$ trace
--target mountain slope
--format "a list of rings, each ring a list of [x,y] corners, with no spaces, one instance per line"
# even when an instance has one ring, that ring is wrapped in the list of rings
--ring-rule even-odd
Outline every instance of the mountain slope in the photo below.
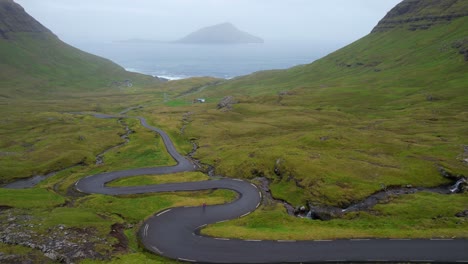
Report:
[[[155,81],[151,77],[126,72],[123,68],[108,60],[81,51],[62,42],[50,31],[26,13],[22,7],[10,0],[0,0],[0,97],[9,97],[25,96],[42,94],[56,90],[60,87],[67,87],[76,90],[92,90],[96,88],[106,88],[113,82],[131,79],[135,82],[142,83]]]
[[[185,129],[190,137],[198,139],[201,147],[196,157],[209,164],[214,164],[218,173],[238,177],[265,176],[271,180],[273,195],[298,205],[306,201],[345,206],[379,190],[383,184],[387,186],[434,186],[445,182],[437,167],[444,167],[458,174],[468,175],[468,153],[464,147],[468,141],[468,114],[467,110],[468,64],[465,54],[468,37],[468,16],[457,15],[448,20],[439,20],[427,27],[414,27],[412,17],[419,17],[418,21],[429,20],[426,15],[427,10],[433,10],[442,16],[450,15],[453,9],[463,14],[468,8],[468,1],[444,1],[406,0],[389,12],[393,21],[404,21],[393,28],[379,29],[365,37],[313,63],[284,70],[260,72],[206,88],[199,96],[214,101],[229,95],[234,96],[239,103],[233,106],[231,111],[219,112],[209,109],[194,116],[190,129]],[[424,7],[401,13],[401,18],[395,15],[396,11],[409,4]],[[386,17],[379,25],[385,24]]]
[[[9,39],[9,33],[20,32],[53,33],[41,24],[33,18],[27,15],[23,9],[18,5],[9,0],[2,0],[0,3],[0,12],[2,15],[0,18],[0,38],[5,39]]]
[[[373,30],[372,32],[381,32],[396,28],[406,28],[410,30],[427,29],[435,25],[442,24],[446,24],[455,19],[468,15],[468,11],[466,8],[466,1],[452,0],[428,0],[424,1],[416,0],[406,1],[401,3],[389,12],[378,24]]]
[[[409,85],[424,86],[435,82],[444,83],[447,73],[451,80],[460,78],[466,80],[466,72],[468,65],[468,35],[468,2],[460,0],[429,1],[413,0],[404,1],[395,7],[376,27],[371,34],[311,64],[297,67],[282,71],[270,71],[260,72],[244,77],[238,78],[222,86],[218,87],[218,91],[225,89],[232,93],[259,94],[269,94],[300,87],[317,87],[339,85],[360,85],[364,83],[383,84],[388,85],[395,82],[396,73],[399,79],[397,85]],[[416,8],[411,12],[405,12],[397,16],[400,10],[411,4],[421,7],[425,6],[419,14],[420,8]],[[421,21],[436,21],[426,28],[415,29]],[[427,10],[431,10],[448,19],[440,20],[434,19],[430,12],[426,17]],[[392,29],[387,25],[393,21],[400,21]],[[442,2],[445,9],[438,9]],[[415,22],[407,17],[418,18]],[[452,10],[457,10],[456,14],[452,14]]]
[[[259,43],[265,42],[260,38],[252,35],[246,32],[241,31],[234,26],[230,23],[223,23],[216,25],[212,26],[203,28],[199,30],[188,35],[180,40],[177,41],[177,43],[207,44],[236,44]]]

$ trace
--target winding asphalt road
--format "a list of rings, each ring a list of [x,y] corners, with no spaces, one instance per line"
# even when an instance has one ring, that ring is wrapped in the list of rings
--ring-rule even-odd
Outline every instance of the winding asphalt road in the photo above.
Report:
[[[394,262],[468,262],[468,241],[461,239],[433,239],[429,240],[383,239],[370,239],[295,241],[275,241],[243,240],[205,237],[198,234],[201,228],[209,224],[246,216],[257,208],[260,204],[262,197],[256,186],[248,182],[234,179],[225,179],[196,182],[127,187],[110,188],[105,186],[106,182],[125,177],[149,174],[165,174],[195,170],[196,166],[177,152],[169,137],[164,131],[148,125],[145,119],[140,117],[141,124],[147,128],[160,134],[169,153],[178,162],[176,166],[137,169],[105,173],[86,177],[76,183],[76,189],[85,193],[95,193],[112,195],[133,194],[178,191],[194,191],[212,189],[228,189],[239,193],[239,198],[235,201],[227,204],[203,207],[182,207],[168,209],[157,213],[145,221],[139,231],[139,236],[143,245],[150,251],[169,258],[190,262],[217,263],[292,263],[325,262],[377,262],[381,261]],[[101,118],[113,118],[113,116],[97,115]]]

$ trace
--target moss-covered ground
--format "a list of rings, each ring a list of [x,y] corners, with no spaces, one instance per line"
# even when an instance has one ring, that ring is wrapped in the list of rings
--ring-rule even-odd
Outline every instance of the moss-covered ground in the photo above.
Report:
[[[431,193],[420,193],[396,198],[390,202],[376,206],[368,212],[349,213],[344,218],[328,221],[312,220],[304,218],[294,218],[288,215],[282,205],[261,208],[247,217],[238,219],[228,222],[213,225],[203,230],[203,234],[215,237],[233,237],[245,239],[286,240],[338,239],[345,238],[468,238],[468,222],[465,218],[455,217],[456,213],[460,212],[460,208],[466,208],[467,195],[450,196]]]
[[[236,198],[236,193],[222,190],[190,193],[153,194],[129,196],[119,196],[87,195],[83,197],[70,196],[70,190],[76,181],[83,177],[102,172],[143,167],[166,166],[174,165],[175,162],[166,151],[159,135],[142,127],[136,118],[110,119],[100,119],[93,116],[93,112],[106,112],[115,114],[129,107],[138,107],[127,115],[136,116],[144,113],[139,106],[151,104],[163,104],[162,91],[169,88],[160,87],[161,91],[154,94],[150,91],[127,90],[122,93],[113,94],[106,92],[90,96],[85,92],[68,97],[57,95],[57,99],[46,100],[26,99],[4,100],[0,105],[2,113],[0,165],[4,168],[0,171],[0,181],[6,183],[36,175],[43,175],[56,171],[60,171],[31,189],[17,190],[0,188],[0,206],[11,208],[17,215],[27,215],[35,232],[46,234],[50,228],[60,225],[69,228],[89,230],[113,243],[117,242],[110,234],[111,226],[117,222],[131,227],[124,231],[130,242],[128,252],[118,254],[126,264],[130,258],[168,264],[169,260],[153,256],[145,252],[138,246],[136,234],[140,222],[157,212],[171,207],[182,206],[198,206],[204,203],[217,204],[228,202]],[[111,185],[129,185],[154,184],[166,182],[196,181],[209,179],[205,174],[194,172],[154,177],[150,175],[117,181]],[[41,252],[17,246],[0,245],[3,253],[22,255],[39,263],[47,263]],[[192,150],[192,146],[186,138],[178,134],[177,126],[167,132],[172,133],[177,148],[185,154]],[[202,86],[212,79],[202,79],[179,85],[181,90],[192,89],[191,85]],[[108,150],[104,155],[104,164],[96,164],[96,155]],[[125,125],[131,130],[128,144],[120,137],[126,133]],[[101,253],[112,251],[108,246],[104,246]],[[166,126],[174,125],[167,121]],[[180,88],[176,84],[173,88]],[[150,121],[155,126],[159,125]]]

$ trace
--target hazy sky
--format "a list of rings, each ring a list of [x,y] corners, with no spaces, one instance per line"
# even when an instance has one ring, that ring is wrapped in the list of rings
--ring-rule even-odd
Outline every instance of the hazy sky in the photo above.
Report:
[[[174,40],[200,28],[224,22],[231,22],[242,30],[264,38],[267,42],[279,39],[293,41],[306,41],[339,44],[349,43],[369,33],[382,17],[401,0],[39,0],[14,0],[25,8],[28,12],[62,39],[70,43],[123,40],[134,38],[161,40]]]

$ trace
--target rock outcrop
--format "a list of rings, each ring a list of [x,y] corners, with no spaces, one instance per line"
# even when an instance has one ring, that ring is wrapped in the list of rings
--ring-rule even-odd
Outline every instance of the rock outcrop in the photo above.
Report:
[[[217,108],[223,111],[229,111],[232,109],[232,105],[233,105],[238,103],[233,96],[226,96],[218,103]]]
[[[387,31],[396,28],[406,28],[409,30],[423,30],[428,29],[435,25],[443,23],[448,23],[453,20],[461,17],[468,16],[468,1],[464,0],[404,0],[390,11],[378,24],[373,30],[372,33]]]
[[[468,210],[463,210],[465,211],[460,212],[455,215],[457,217],[464,218],[468,218]]]
[[[13,0],[0,0],[0,39],[9,39],[9,32],[21,32],[44,33],[48,33],[52,34],[52,32],[32,17],[26,13],[24,9],[20,5],[16,4]]]
[[[0,213],[0,243],[12,245],[19,245],[41,251],[44,256],[55,262],[66,263],[77,263],[83,259],[104,260],[112,248],[112,244],[105,238],[101,238],[94,229],[81,229],[60,225],[54,226],[45,231],[39,231],[35,229],[41,229],[40,219],[36,219],[32,216],[11,209]],[[0,255],[0,262],[5,261],[14,261],[18,258],[13,255]],[[31,224],[34,222],[39,222],[39,224]],[[20,262],[23,263],[33,263],[31,262]]]

